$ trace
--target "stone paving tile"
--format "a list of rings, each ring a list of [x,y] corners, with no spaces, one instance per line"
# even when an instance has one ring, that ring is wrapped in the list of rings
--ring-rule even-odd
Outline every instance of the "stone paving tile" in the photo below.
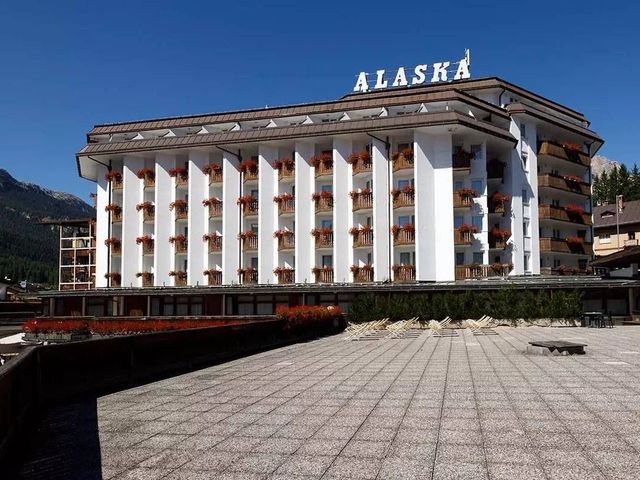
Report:
[[[340,335],[265,352],[79,403],[52,409],[21,472],[20,478],[42,478],[43,467],[62,459],[62,452],[76,452],[73,464],[87,473],[99,466],[103,478],[165,478],[169,480],[216,478],[330,479],[334,478],[419,479],[503,479],[640,478],[640,354],[624,353],[640,350],[640,329],[620,326],[612,330],[498,327],[496,336],[474,337],[467,330],[452,338],[434,338],[425,333],[416,339],[347,342]],[[584,340],[588,345],[585,356],[553,357],[527,355],[524,348],[531,339]]]

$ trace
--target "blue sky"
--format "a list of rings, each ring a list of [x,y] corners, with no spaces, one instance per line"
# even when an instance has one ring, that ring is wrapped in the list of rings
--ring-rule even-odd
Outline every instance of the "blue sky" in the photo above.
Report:
[[[504,2],[425,1],[421,2],[258,2],[168,1],[140,2],[20,2],[3,3],[0,20],[0,165],[21,180],[31,181],[50,188],[72,192],[87,200],[95,185],[76,176],[74,153],[83,146],[86,132],[97,123],[334,99],[352,90],[357,71],[460,59],[465,47],[472,49],[472,77],[499,76],[585,113],[606,143],[599,153],[630,165],[639,160],[635,141],[640,133],[637,111],[640,106],[638,49],[640,41],[637,24],[640,8],[633,2],[568,1]]]

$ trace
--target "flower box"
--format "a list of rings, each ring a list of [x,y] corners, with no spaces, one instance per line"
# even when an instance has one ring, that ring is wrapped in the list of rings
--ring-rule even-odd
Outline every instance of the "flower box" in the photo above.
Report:
[[[222,271],[211,269],[207,270],[206,269],[203,273],[208,279],[208,285],[222,285]]]

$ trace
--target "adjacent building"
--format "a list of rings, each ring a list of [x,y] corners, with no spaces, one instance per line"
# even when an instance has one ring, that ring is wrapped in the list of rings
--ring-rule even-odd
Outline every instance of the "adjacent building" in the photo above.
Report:
[[[95,287],[194,286],[198,285],[447,282],[495,276],[584,273],[592,253],[590,158],[603,143],[582,114],[500,79],[488,78],[350,94],[335,101],[212,114],[98,125],[87,134],[87,144],[77,155],[79,175],[97,183]]]
[[[604,256],[621,251],[625,248],[639,246],[638,239],[640,239],[640,201],[624,202],[622,210],[616,213],[616,205],[607,205],[595,206],[593,214],[594,220],[594,252],[597,257]]]

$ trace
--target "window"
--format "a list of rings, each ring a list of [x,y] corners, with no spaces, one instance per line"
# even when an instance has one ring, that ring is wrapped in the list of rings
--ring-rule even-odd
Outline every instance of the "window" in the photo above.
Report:
[[[635,240],[636,236],[636,233],[634,232],[629,232],[628,235],[628,239],[631,240]]]
[[[454,216],[454,228],[459,228],[464,222],[464,218],[461,216]]]
[[[399,180],[398,183],[398,189],[402,189],[406,187],[414,185],[413,184],[413,179],[405,179],[403,180]]]
[[[483,264],[484,260],[484,256],[483,252],[473,252],[473,263],[476,264]]]
[[[463,181],[459,180],[456,180],[454,184],[454,191],[455,191],[459,190],[463,188]]]
[[[257,270],[258,268],[258,258],[256,257],[252,257],[251,260],[251,266],[252,268]]]
[[[523,235],[524,237],[528,237],[529,235],[529,225],[527,221],[523,221]]]
[[[522,189],[522,200],[523,204],[529,204],[529,199],[528,192],[526,189]]]
[[[609,244],[611,241],[610,234],[606,233],[608,234],[600,234],[599,237],[599,243],[604,244]]]
[[[372,218],[371,216],[367,216],[366,219],[366,225],[368,226],[372,226]]]
[[[398,223],[401,227],[402,226],[413,223],[412,222],[412,216],[406,215],[402,215],[398,217]]]
[[[372,253],[370,252],[368,253],[367,254],[367,264],[371,265],[373,263],[372,258]]]
[[[409,252],[404,252],[400,253],[400,264],[403,265],[410,265],[411,263],[411,253]]]
[[[472,159],[481,159],[483,158],[482,151],[482,145],[471,145],[470,150],[470,151],[472,155]]]
[[[587,267],[587,260],[585,259],[579,259],[578,262],[578,268],[582,270],[585,270]]]
[[[321,222],[321,228],[325,228],[332,229],[332,219],[323,219]]]
[[[402,152],[400,151],[407,149],[412,149],[410,144],[408,143],[399,143],[398,146],[398,151]]]
[[[252,189],[250,195],[254,198],[258,198],[259,194],[259,191],[256,189]]]
[[[481,216],[474,216],[476,215],[472,216],[472,225],[476,227],[476,228],[479,232],[483,230],[483,217]]]
[[[464,252],[456,252],[455,259],[455,264],[458,266],[464,265],[465,263],[465,257]]]
[[[553,238],[557,239],[560,238],[560,230],[558,229],[553,229],[552,233],[553,237]]]
[[[578,230],[577,232],[577,236],[582,239],[586,239],[586,230]]]
[[[321,192],[332,192],[332,184],[326,184],[321,186]]]
[[[325,267],[329,267],[333,266],[332,261],[332,255],[322,255],[322,266]]]
[[[525,124],[521,124],[520,129],[521,135],[521,139],[525,140],[526,138],[526,126]]]
[[[471,184],[471,188],[476,191],[479,195],[483,195],[484,193],[484,184],[482,180],[473,180]]]
[[[558,199],[554,199],[551,201],[551,205],[555,207],[560,207],[560,203]]]
[[[530,261],[529,262],[530,258],[528,254],[525,254],[524,259],[524,268],[525,272],[528,272],[530,269],[529,265]]]
[[[500,256],[495,256],[494,259],[494,263],[502,263],[501,258]]]
[[[553,266],[554,268],[558,268],[561,264],[560,260],[558,259],[554,259],[553,262]]]
[[[250,227],[252,232],[257,233],[258,233],[258,224],[256,223],[252,223]]]

